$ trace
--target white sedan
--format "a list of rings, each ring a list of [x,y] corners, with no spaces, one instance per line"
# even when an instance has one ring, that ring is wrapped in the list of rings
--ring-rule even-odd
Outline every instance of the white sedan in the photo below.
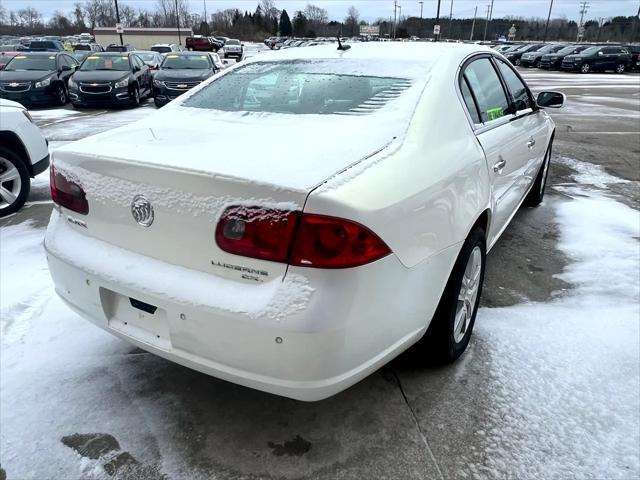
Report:
[[[188,367],[250,387],[298,399],[317,400],[333,395],[362,379],[414,344],[429,362],[451,362],[461,355],[469,342],[481,292],[487,251],[493,246],[521,205],[537,206],[543,197],[555,125],[540,106],[562,106],[563,94],[543,91],[536,101],[519,75],[499,53],[476,45],[374,43],[338,50],[335,45],[265,54],[221,72],[151,116],[136,123],[70,144],[54,152],[51,193],[56,204],[44,242],[57,292],[71,308],[100,327],[144,349]]]

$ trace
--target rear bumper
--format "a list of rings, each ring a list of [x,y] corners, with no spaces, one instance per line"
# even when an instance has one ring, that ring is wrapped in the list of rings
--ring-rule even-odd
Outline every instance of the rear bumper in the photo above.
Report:
[[[427,328],[459,248],[455,245],[408,271],[393,254],[361,268],[330,271],[290,267],[285,280],[278,278],[261,285],[244,284],[164,263],[96,240],[80,232],[82,228],[69,223],[65,214],[54,210],[45,240],[49,267],[57,292],[67,304],[82,316],[109,332],[161,357],[204,373],[252,388],[305,401],[316,401],[335,394],[364,378],[417,341]],[[133,307],[130,298],[157,307],[156,313],[150,314]],[[161,292],[152,285],[159,278],[167,288]],[[206,292],[201,301],[190,297],[193,291]],[[129,267],[118,274],[118,265]]]

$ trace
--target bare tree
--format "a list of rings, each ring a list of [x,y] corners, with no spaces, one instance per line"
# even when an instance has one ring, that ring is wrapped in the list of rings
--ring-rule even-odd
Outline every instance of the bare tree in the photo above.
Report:
[[[280,11],[275,7],[275,0],[260,0],[260,6],[263,14],[266,18],[272,21],[277,19],[280,15]]]
[[[344,21],[345,25],[345,31],[344,33],[350,36],[354,36],[358,34],[358,30],[359,14],[358,10],[354,6],[350,6],[347,13],[347,16]]]
[[[326,9],[317,6],[312,4],[307,4],[303,12],[308,21],[312,23],[319,24],[324,24],[328,22],[328,13]]]
[[[85,30],[85,13],[80,3],[76,2],[74,5],[74,9],[72,13],[73,17],[73,23],[75,27],[81,30]]]
[[[0,3],[0,25],[5,25],[8,19],[8,16],[6,8],[2,5]]]
[[[18,10],[18,18],[21,26],[24,26],[33,29],[37,25],[42,23],[42,16],[35,8],[31,7],[26,7],[26,8]]]

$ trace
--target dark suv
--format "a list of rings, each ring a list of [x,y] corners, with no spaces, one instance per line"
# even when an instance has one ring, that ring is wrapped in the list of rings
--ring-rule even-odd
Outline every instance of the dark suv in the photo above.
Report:
[[[554,53],[562,49],[565,45],[546,45],[541,48],[537,50],[524,53],[521,57],[521,61],[520,65],[524,67],[539,67],[541,62],[542,56],[549,53]]]
[[[514,50],[510,50],[504,53],[505,57],[514,65],[518,66],[521,65],[521,58],[525,53],[537,51],[545,46],[544,44],[528,44]]]
[[[640,70],[640,45],[628,45],[625,47],[630,53],[632,58],[631,63],[630,70]]]
[[[554,53],[548,53],[543,55],[540,60],[539,68],[554,70],[555,69],[560,69],[563,59],[568,55],[572,55],[577,54],[590,47],[589,45],[569,45],[559,50]]]
[[[618,73],[622,73],[630,68],[631,64],[631,55],[626,48],[619,46],[594,46],[584,50],[578,54],[568,55],[563,59],[561,66],[562,70],[577,71],[583,73],[587,73],[595,71],[600,71],[613,70]]]

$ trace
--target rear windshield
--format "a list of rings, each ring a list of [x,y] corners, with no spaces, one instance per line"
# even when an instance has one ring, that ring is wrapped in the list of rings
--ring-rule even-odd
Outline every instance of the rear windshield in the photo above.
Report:
[[[74,50],[80,50],[91,51],[91,47],[90,44],[86,44],[86,43],[84,44],[77,44],[74,46]]]
[[[165,58],[160,68],[175,69],[207,69],[211,68],[207,55],[167,55]]]
[[[231,39],[226,42],[226,45],[240,45],[240,41],[239,40],[235,40]]]
[[[172,51],[170,47],[166,46],[155,46],[150,49],[153,51],[155,51],[159,53],[167,53]]]
[[[236,112],[237,111],[305,114],[368,113],[381,107],[398,96],[412,84],[408,79],[384,77],[352,73],[357,69],[345,62],[326,60],[328,61],[300,61],[255,63],[237,69],[211,83],[184,101],[185,106]]]
[[[151,61],[155,61],[157,59],[157,55],[153,53],[137,53],[138,57],[140,57],[143,61],[147,62]]]
[[[81,71],[107,70],[112,71],[126,71],[130,70],[129,58],[128,56],[112,55],[107,56],[88,56],[80,68]]]
[[[51,71],[56,70],[56,57],[52,55],[51,56],[41,55],[35,56],[17,55],[7,65],[4,70],[7,71],[33,70],[40,71]]]
[[[48,41],[33,41],[29,43],[29,48],[41,48],[48,49],[57,48],[57,46],[54,42]]]

